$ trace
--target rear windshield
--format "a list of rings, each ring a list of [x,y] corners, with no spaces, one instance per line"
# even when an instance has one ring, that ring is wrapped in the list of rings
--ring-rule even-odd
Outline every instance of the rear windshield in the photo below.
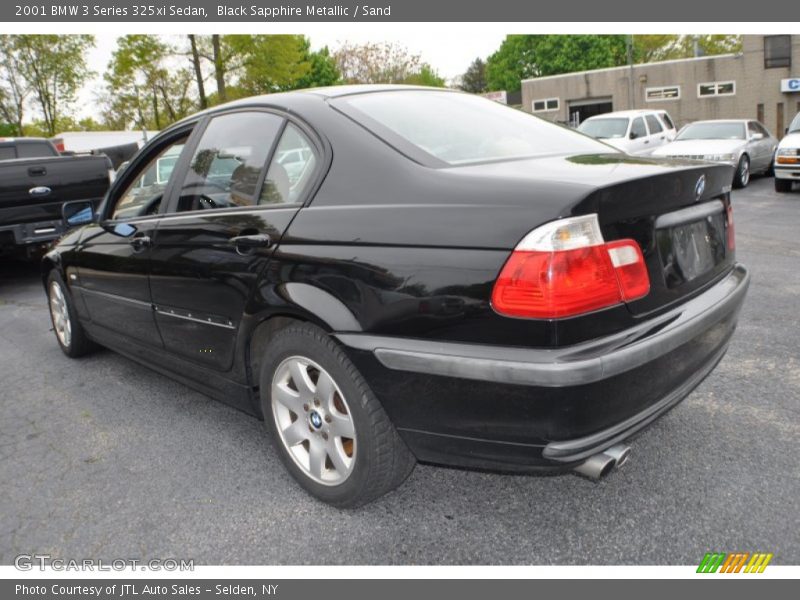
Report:
[[[531,157],[545,155],[575,153],[609,153],[615,150],[566,128],[484,98],[455,92],[413,90],[371,93],[343,97],[334,104],[380,137],[405,152],[410,144],[412,152],[406,152],[416,159],[420,151],[450,165]]]
[[[745,125],[742,123],[728,122],[704,123],[700,122],[686,126],[678,135],[675,139],[682,140],[703,140],[726,139],[735,139],[742,140],[746,139]]]
[[[593,119],[585,121],[579,126],[578,130],[583,133],[596,138],[602,139],[623,138],[626,134],[629,120],[626,118],[605,118],[601,119]]]

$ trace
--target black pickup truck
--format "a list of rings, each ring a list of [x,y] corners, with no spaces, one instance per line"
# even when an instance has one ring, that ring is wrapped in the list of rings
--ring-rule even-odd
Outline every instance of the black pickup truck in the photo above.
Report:
[[[0,255],[20,255],[29,257],[38,253],[49,242],[59,237],[65,231],[62,219],[62,206],[65,202],[77,200],[91,200],[96,206],[101,201],[113,178],[114,173],[111,162],[105,155],[84,155],[62,156],[49,140],[38,138],[0,138]]]

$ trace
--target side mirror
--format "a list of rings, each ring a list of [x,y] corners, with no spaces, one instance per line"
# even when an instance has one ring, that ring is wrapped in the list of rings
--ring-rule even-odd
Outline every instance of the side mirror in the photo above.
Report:
[[[637,136],[636,132],[632,131],[631,131],[629,135],[629,139],[633,140],[637,139],[638,136]]]
[[[756,133],[752,134],[751,138],[753,141],[757,141],[765,139],[765,137],[763,133]]]
[[[62,219],[65,227],[69,228],[93,222],[95,219],[94,206],[91,201],[73,201],[64,203],[62,207]]]

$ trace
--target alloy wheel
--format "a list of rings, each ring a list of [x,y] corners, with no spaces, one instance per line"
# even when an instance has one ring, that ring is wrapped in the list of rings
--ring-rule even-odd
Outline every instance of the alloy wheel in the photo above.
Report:
[[[56,334],[61,344],[66,348],[70,346],[72,335],[72,328],[66,299],[59,283],[53,280],[50,285],[49,303],[52,320]]]
[[[321,484],[333,486],[342,484],[352,472],[355,463],[357,446],[354,423],[344,395],[330,374],[313,360],[300,356],[291,356],[280,363],[274,373],[271,388],[271,403],[273,415],[281,441],[291,458],[309,478]]]
[[[746,158],[741,160],[739,169],[739,173],[740,183],[743,188],[749,183],[750,173],[749,162]]]

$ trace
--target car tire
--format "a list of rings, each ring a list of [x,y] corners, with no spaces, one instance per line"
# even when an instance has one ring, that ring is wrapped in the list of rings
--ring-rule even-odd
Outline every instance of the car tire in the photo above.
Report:
[[[51,320],[58,344],[62,351],[70,358],[77,358],[85,355],[97,347],[87,336],[78,318],[71,295],[58,271],[52,269],[47,278],[47,288],[48,304]]]
[[[750,161],[748,156],[745,153],[740,159],[735,172],[733,182],[733,187],[739,189],[744,188],[748,185],[750,178]]]
[[[416,460],[398,434],[381,405],[359,372],[336,342],[323,330],[311,324],[297,323],[278,331],[267,346],[261,363],[260,384],[262,413],[273,443],[285,467],[304,489],[319,500],[340,508],[353,508],[368,503],[400,485],[413,470]]]
[[[781,193],[790,192],[792,188],[792,180],[778,179],[777,177],[774,181],[775,191]]]

